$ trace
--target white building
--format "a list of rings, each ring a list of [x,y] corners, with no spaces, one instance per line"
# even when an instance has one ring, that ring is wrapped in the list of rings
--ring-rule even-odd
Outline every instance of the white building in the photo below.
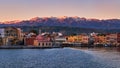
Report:
[[[3,29],[0,29],[0,37],[3,37],[1,38],[5,37],[5,31],[4,33],[5,29],[1,28]]]

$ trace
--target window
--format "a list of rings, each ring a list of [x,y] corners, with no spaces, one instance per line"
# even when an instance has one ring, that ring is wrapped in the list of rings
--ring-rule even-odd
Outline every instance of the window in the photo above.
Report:
[[[48,44],[51,45],[51,43]]]
[[[39,45],[40,47],[40,42]]]
[[[44,46],[44,43],[42,43],[42,46]]]
[[[46,43],[46,46],[48,46],[48,43]]]

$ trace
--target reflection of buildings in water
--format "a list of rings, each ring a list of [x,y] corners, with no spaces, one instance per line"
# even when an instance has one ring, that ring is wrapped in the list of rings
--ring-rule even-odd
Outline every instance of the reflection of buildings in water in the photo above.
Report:
[[[91,51],[104,53],[105,52],[112,52],[110,53],[115,52],[113,53],[117,52],[116,53],[118,52],[119,54],[120,50],[120,47],[96,47],[92,48],[84,47],[73,47],[73,49],[80,50]]]
[[[119,46],[116,50],[119,52],[120,52],[120,48]]]

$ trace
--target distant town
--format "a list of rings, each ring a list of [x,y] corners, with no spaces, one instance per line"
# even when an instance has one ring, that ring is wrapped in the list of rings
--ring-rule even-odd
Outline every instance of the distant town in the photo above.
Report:
[[[98,47],[99,46],[103,46],[107,47],[112,46],[116,47],[120,46],[120,33],[108,34],[109,33],[104,34],[106,33],[94,33],[96,32],[88,33],[84,33],[72,35],[64,35],[63,33],[59,32],[42,32],[42,31],[40,28],[38,32],[34,30],[30,30],[29,32],[22,32],[24,31],[20,28],[12,27],[4,27],[6,28],[1,28],[0,31],[0,46],[24,46],[39,47],[50,47],[48,48],[57,47],[82,47],[91,46],[95,47],[94,46]]]

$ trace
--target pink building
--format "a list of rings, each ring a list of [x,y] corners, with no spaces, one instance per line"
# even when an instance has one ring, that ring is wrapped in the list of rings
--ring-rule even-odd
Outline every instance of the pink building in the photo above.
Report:
[[[43,35],[38,35],[34,41],[34,46],[47,47],[52,47],[53,46],[52,42],[51,42],[49,37],[41,36]]]

